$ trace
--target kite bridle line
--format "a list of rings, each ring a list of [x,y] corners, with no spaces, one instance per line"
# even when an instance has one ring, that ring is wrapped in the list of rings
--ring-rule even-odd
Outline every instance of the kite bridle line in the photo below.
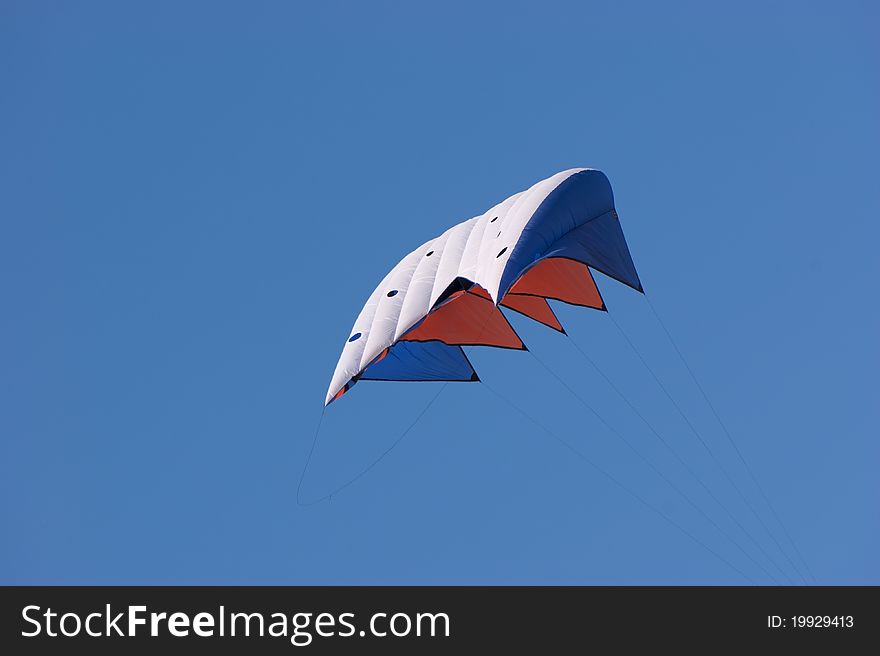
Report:
[[[781,528],[791,546],[805,568],[810,578],[816,583],[817,581],[806,560],[801,553],[792,537],[760,483],[725,423],[721,418],[714,405],[679,347],[648,296],[645,293],[645,301],[689,375],[738,457],[743,466],[774,518]],[[752,513],[757,514],[753,508]]]
[[[788,563],[805,584],[807,580],[751,503],[734,480],[710,446],[678,403],[613,316],[607,312],[613,324],[678,413],[742,500],[764,529]],[[740,459],[789,541],[809,572],[809,568],[784,525],[757,480],[729,431],[721,420],[705,391],[651,302],[642,284],[641,294],[703,397]],[[635,407],[599,368],[571,336],[566,332],[567,336],[576,349],[610,385],[614,390],[688,471],[722,508],[772,564],[791,582],[789,575],[780,567],[755,538],[717,498],[706,485],[649,423]],[[554,263],[558,273],[567,274]],[[811,578],[815,579],[810,571]]]
[[[447,386],[449,382],[444,382],[435,395],[429,400],[416,417],[391,445],[355,476],[330,492],[314,500],[307,502],[301,502],[301,488],[308,469],[318,440],[320,428],[326,411],[326,407],[322,409],[321,415],[303,471],[301,475],[297,489],[297,504],[302,507],[311,506],[326,500],[331,501],[332,497],[356,482],[370,471],[377,465],[399,444],[420,421]]]
[[[688,531],[671,517],[639,495],[567,441],[559,436],[507,397],[483,380],[481,381],[485,388],[570,451],[618,487],[631,496],[641,504],[656,514],[692,541],[738,574],[754,586],[757,582],[719,553]]]
[[[779,585],[779,580],[772,574],[746,550],[705,511],[688,495],[667,476],[629,440],[625,438],[621,432],[616,429],[589,403],[579,393],[532,351],[532,355],[539,364],[552,376],[598,420],[602,426],[630,449],[636,456],[719,532],[725,538],[729,541],[745,556],[775,583]],[[720,505],[766,558],[787,578],[789,582],[793,583],[786,573],[779,567],[753,537],[719,500],[678,454],[659,434],[655,433],[663,444],[677,457],[680,463],[702,486],[714,501]],[[631,406],[637,415],[641,414]],[[624,401],[630,402],[624,397]]]
[[[570,334],[566,334],[571,344],[648,429],[710,497],[738,527],[762,554],[790,583],[794,583],[788,573],[783,570],[757,540],[684,459],[680,454],[612,380],[586,352]],[[633,450],[659,475],[664,478],[662,474],[617,431],[600,418],[603,424]],[[598,417],[598,413],[562,379],[555,372],[550,371],[562,384]],[[742,547],[714,523],[702,510],[698,508],[700,513],[742,551]],[[692,505],[695,505],[693,501],[670,483],[672,487]],[[774,576],[765,571],[771,579],[776,580]],[[539,361],[549,371],[547,364]]]
[[[686,424],[691,432],[704,449],[743,502],[769,536],[785,559],[802,580],[807,584],[807,579],[790,557],[779,541],[738,485],[709,444],[669,391],[662,381],[633,342],[614,317],[609,317],[617,330],[670,402]]]

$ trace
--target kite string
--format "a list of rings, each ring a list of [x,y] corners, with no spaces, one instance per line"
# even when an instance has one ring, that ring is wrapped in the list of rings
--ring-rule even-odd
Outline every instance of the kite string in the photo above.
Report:
[[[684,535],[723,563],[753,585],[758,585],[753,579],[678,523],[674,519],[627,486],[567,441],[562,438],[528,413],[507,397],[483,380],[482,382],[485,388],[547,434],[597,471],[644,506],[659,516]]]
[[[302,502],[300,493],[303,482],[311,461],[325,412],[323,409],[315,434],[297,489],[297,503],[301,506],[311,506],[326,500],[331,500],[333,495],[337,494],[357,481],[364,476],[382,461],[409,433],[422,419],[449,383],[445,381],[435,395],[431,398],[414,419],[400,434],[391,445],[387,448],[365,468],[352,478],[330,492],[318,498],[308,502]]]
[[[745,457],[733,437],[726,424],[721,418],[714,405],[679,347],[649,297],[645,294],[645,299],[648,306],[689,375],[737,455],[745,470],[759,492],[765,504],[770,510],[774,518],[779,525],[812,580],[817,582],[809,565],[801,553],[791,535],[772,504]]]
[[[789,575],[783,570],[749,530],[740,522],[731,510],[718,497],[698,474],[688,464],[675,448],[666,440],[611,379],[571,336],[563,331],[571,344],[624,402],[688,473],[735,524],[756,548],[789,583],[794,583]],[[534,353],[531,355],[552,375],[611,432],[617,436],[625,444],[680,495],[753,562],[767,574],[769,578],[778,583],[777,579],[752,558],[737,541],[724,531],[700,508],[686,495],[670,481],[641,453],[618,432],[609,425],[590,404]],[[573,282],[578,282],[570,272],[557,267],[557,271],[564,277],[568,277]],[[555,268],[557,263],[553,262]]]
[[[644,356],[613,316],[608,312],[609,318],[625,341],[636,355],[642,364],[684,421],[690,430],[709,455],[712,460],[769,536],[788,563],[801,579],[806,583],[807,581],[803,574],[783,548],[774,534],[737,484],[698,430],[679,404],[674,398],[653,369],[648,363]]]
[[[607,430],[624,444],[662,480],[726,539],[732,544],[770,579],[775,583],[779,584],[778,579],[772,574],[746,550],[705,511],[687,494],[666,475],[630,441],[617,430],[588,402],[578,393],[560,376],[532,351],[534,359],[590,412]],[[737,524],[756,545],[761,552],[779,569],[773,561],[738,521],[731,514],[731,518]],[[704,484],[703,486],[711,497],[725,510],[727,509]],[[679,458],[682,465],[701,483],[701,479]],[[662,443],[667,443],[660,438]],[[785,572],[781,570],[784,577]]]
[[[766,559],[791,583],[793,582],[786,572],[778,565],[774,559],[763,547],[754,536],[737,518],[727,505],[721,501],[706,483],[671,444],[649,421],[645,416],[614,382],[606,372],[602,370],[592,357],[578,344],[571,335],[567,335],[569,342],[625,403],[648,429],[673,456],[687,472],[734,523]],[[577,396],[582,403],[586,403],[579,393]],[[776,578],[768,574],[776,582]]]
[[[321,411],[320,417],[316,427],[311,445],[308,455],[298,482],[296,497],[298,506],[310,505],[312,504],[303,504],[301,501],[301,488],[312,459],[313,454],[316,447],[321,427],[326,411],[326,406],[324,406]]]

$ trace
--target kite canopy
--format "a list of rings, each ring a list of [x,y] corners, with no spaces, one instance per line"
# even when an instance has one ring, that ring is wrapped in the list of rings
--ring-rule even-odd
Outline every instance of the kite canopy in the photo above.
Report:
[[[507,307],[559,331],[564,331],[546,299],[552,299],[604,311],[604,304],[591,274],[591,267],[641,292],[642,288],[620,226],[609,181],[600,170],[571,169],[556,174],[508,198],[481,215],[458,224],[404,257],[383,279],[360,312],[342,352],[328,390],[325,405],[331,403],[360,380],[413,381],[475,381],[479,379],[461,346],[476,345],[521,349],[525,346],[497,306]]]

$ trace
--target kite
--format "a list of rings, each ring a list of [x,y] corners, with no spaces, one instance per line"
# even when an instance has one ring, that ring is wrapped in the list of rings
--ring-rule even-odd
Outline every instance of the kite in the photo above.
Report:
[[[547,299],[604,311],[604,302],[592,274],[593,269],[638,291],[644,292],[621,228],[608,178],[599,170],[578,168],[562,171],[506,199],[484,213],[456,225],[408,254],[388,273],[369,298],[357,318],[345,344],[326,395],[325,406],[339,398],[359,381],[480,381],[462,346],[484,346],[525,350],[524,344],[498,306],[508,308],[563,333],[563,329]]]

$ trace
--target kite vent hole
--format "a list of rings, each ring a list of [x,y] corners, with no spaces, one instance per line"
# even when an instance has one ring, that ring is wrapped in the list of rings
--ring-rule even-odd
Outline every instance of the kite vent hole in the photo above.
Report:
[[[348,339],[349,343],[353,342],[357,340],[362,336],[362,332],[358,332],[354,334]]]
[[[501,257],[506,251],[507,249],[507,247],[503,247],[496,257],[497,258]]]
[[[387,297],[393,297],[397,295],[398,294],[398,290],[392,290],[387,293]]]
[[[433,250],[426,252],[426,257],[430,257],[434,252]]]
[[[496,236],[496,239],[500,237],[501,236],[501,232],[500,230]]]
[[[496,216],[494,218],[490,220],[490,223],[492,223],[496,221],[496,220],[500,217]]]

